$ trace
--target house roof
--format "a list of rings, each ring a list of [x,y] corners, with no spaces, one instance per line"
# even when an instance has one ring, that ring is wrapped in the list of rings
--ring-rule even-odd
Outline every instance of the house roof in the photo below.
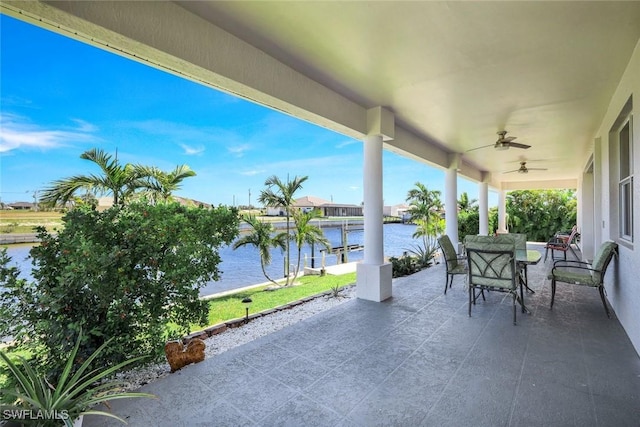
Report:
[[[293,204],[294,207],[319,207],[327,204],[331,204],[332,202],[317,197],[311,196],[305,196],[295,200]]]

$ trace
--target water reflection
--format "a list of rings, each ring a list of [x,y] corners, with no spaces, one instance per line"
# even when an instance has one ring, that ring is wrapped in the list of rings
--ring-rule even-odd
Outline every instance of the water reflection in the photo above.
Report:
[[[211,282],[201,290],[201,295],[206,295],[250,285],[265,282],[265,278],[261,271],[259,253],[253,246],[244,246],[234,251],[229,245],[219,249],[222,260],[220,267],[221,279],[217,282]],[[411,237],[415,230],[415,226],[402,224],[386,224],[384,228],[384,256],[399,256],[418,241]],[[32,244],[18,244],[8,246],[8,253],[12,258],[12,263],[20,268],[22,278],[30,278],[31,262],[29,254]],[[272,253],[272,263],[266,267],[267,272],[273,279],[283,278],[285,254],[276,249]],[[342,233],[340,228],[326,228],[323,232],[334,248],[342,245]],[[363,230],[347,232],[347,243],[362,245],[364,237]],[[363,257],[362,250],[348,253],[348,261],[360,261]],[[326,265],[335,265],[337,261],[337,255],[327,255],[325,259]],[[296,245],[291,243],[291,264],[295,263],[297,255]],[[302,248],[302,258],[311,256],[311,249],[308,245]],[[316,256],[316,266],[319,267],[321,254],[317,246],[314,251]],[[302,266],[304,261],[300,261]]]

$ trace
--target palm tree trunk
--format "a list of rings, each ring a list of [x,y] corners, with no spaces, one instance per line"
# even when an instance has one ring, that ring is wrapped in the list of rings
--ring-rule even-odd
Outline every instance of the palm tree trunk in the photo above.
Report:
[[[289,269],[290,261],[290,214],[289,209],[290,208],[286,207],[286,211],[287,231],[287,238],[286,242],[287,242],[286,254],[285,269],[286,283],[287,287],[290,283],[289,284],[290,277],[289,279],[290,273]]]

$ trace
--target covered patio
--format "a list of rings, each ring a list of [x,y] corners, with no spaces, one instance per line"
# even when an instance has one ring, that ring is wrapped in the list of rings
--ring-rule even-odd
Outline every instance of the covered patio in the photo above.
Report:
[[[544,279],[551,261],[529,268],[529,284],[536,292],[525,296],[531,314],[518,313],[517,326],[512,324],[511,298],[493,292],[474,307],[470,318],[467,313],[467,295],[464,280],[458,277],[446,296],[442,291],[445,273],[442,263],[409,277],[393,279],[393,298],[381,303],[355,299],[297,324],[184,369],[141,388],[158,396],[157,400],[140,399],[113,402],[113,412],[126,418],[130,426],[378,426],[616,426],[638,426],[640,411],[640,360],[617,318],[607,319],[596,289],[559,284],[554,309],[549,311],[550,293],[549,281]],[[108,418],[85,418],[85,426],[121,425]],[[542,250],[540,244],[529,247]]]

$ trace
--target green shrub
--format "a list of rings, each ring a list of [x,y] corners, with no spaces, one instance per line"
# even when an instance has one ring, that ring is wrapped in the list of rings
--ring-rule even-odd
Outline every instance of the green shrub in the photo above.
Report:
[[[414,274],[422,269],[419,264],[418,257],[406,255],[399,257],[390,257],[389,260],[392,265],[392,277],[396,278]]]
[[[218,280],[220,257],[217,249],[237,237],[239,220],[236,210],[223,207],[208,210],[171,204],[149,205],[142,202],[98,212],[87,207],[71,211],[64,218],[64,229],[54,236],[41,227],[37,230],[42,243],[31,250],[35,283],[18,279],[16,269],[7,268],[6,256],[0,260],[0,286],[7,290],[0,295],[0,336],[13,336],[21,349],[29,350],[48,375],[58,375],[82,328],[84,332],[78,352],[78,362],[85,360],[107,340],[113,339],[95,361],[98,366],[112,366],[129,358],[141,356],[161,357],[165,340],[170,338],[166,324],[176,324],[179,333],[187,332],[191,323],[207,323],[207,302],[199,300],[199,291],[209,280]]]

